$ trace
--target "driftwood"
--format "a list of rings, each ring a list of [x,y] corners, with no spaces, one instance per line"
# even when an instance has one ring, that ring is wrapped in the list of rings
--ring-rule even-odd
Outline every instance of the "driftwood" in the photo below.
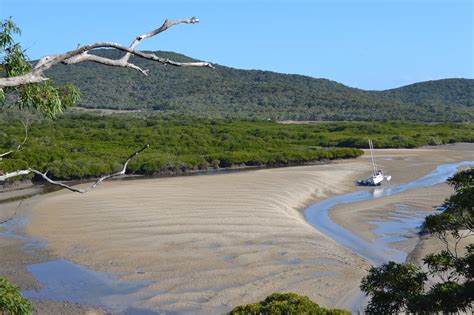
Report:
[[[160,57],[152,53],[145,53],[135,49],[141,41],[145,39],[150,38],[165,31],[171,27],[178,24],[194,24],[199,22],[199,18],[193,17],[188,19],[180,19],[173,21],[166,20],[161,27],[152,31],[139,36],[127,47],[116,43],[106,42],[100,42],[82,46],[68,52],[60,54],[48,55],[40,58],[30,72],[17,76],[0,78],[0,88],[9,87],[14,87],[28,84],[39,83],[49,80],[44,74],[45,71],[58,64],[73,64],[88,61],[96,62],[105,65],[129,68],[136,70],[145,75],[148,73],[148,69],[143,69],[134,64],[129,61],[130,56],[134,55],[145,59],[154,61],[165,65],[169,65],[179,67],[208,67],[213,68],[212,64],[205,62],[179,62]],[[125,52],[124,56],[118,59],[112,59],[90,54],[89,52],[99,48],[110,48],[119,50]]]
[[[91,186],[84,188],[76,188],[60,182],[53,180],[47,176],[48,171],[43,173],[35,169],[30,168],[22,170],[19,170],[1,175],[0,176],[0,182],[7,180],[9,178],[15,177],[23,175],[27,175],[33,173],[38,175],[51,184],[62,187],[71,191],[83,194],[95,188],[99,185],[105,180],[114,177],[126,174],[126,169],[130,160],[149,147],[151,145],[147,144],[141,148],[128,157],[128,158],[125,162],[121,171],[103,176],[98,179]]]

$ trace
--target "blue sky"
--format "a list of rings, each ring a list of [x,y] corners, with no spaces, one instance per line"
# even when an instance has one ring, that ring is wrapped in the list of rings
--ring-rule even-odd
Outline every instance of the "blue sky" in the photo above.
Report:
[[[454,77],[474,78],[474,49],[473,0],[292,0],[219,0],[194,1],[128,0],[0,0],[0,19],[12,16],[23,31],[21,41],[29,56],[34,59],[46,54],[63,52],[75,48],[78,43],[84,44],[99,41],[112,41],[128,45],[137,35],[151,30],[161,25],[163,20],[195,16],[202,21],[198,25],[180,25],[142,44],[140,49],[176,51],[199,59],[237,68],[269,70],[286,73],[295,73],[334,80],[350,86],[366,89],[386,89],[421,81]]]

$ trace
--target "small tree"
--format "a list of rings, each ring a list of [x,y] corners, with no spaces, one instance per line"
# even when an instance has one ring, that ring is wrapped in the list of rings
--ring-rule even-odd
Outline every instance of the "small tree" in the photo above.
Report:
[[[469,244],[465,249],[465,255],[460,255],[459,245],[462,240],[473,236],[474,220],[474,168],[460,172],[448,179],[448,183],[455,189],[455,193],[447,199],[443,205],[444,211],[439,214],[430,215],[425,220],[423,227],[424,231],[433,235],[442,241],[446,248],[439,253],[433,253],[426,256],[423,260],[428,269],[425,273],[420,267],[410,264],[401,264],[390,262],[379,267],[371,268],[368,275],[362,280],[361,289],[372,297],[367,307],[367,313],[394,313],[405,311],[417,313],[426,312],[455,312],[473,310],[474,293],[474,244]],[[430,276],[440,280],[426,291],[426,282]]]

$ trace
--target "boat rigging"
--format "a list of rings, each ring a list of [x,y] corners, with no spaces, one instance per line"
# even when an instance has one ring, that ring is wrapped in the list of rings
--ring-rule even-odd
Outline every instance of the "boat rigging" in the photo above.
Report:
[[[372,175],[368,178],[364,180],[360,180],[357,182],[359,185],[368,186],[380,186],[385,178],[388,181],[390,181],[391,177],[390,175],[384,175],[383,171],[382,170],[378,168],[374,155],[374,153],[373,144],[371,139],[368,140],[369,144],[369,148],[371,156],[372,164]]]

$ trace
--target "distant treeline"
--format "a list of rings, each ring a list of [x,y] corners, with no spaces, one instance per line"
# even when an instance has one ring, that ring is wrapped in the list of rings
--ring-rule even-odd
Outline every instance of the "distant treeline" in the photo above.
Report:
[[[97,108],[158,111],[164,113],[189,114],[204,117],[260,118],[276,120],[374,121],[403,120],[431,122],[474,122],[474,79],[449,79],[424,82],[385,91],[367,91],[346,86],[331,80],[256,70],[242,70],[216,65],[216,69],[190,68],[176,68],[133,57],[133,62],[145,69],[149,69],[149,75],[145,76],[129,69],[107,66],[89,62],[72,65],[59,65],[52,68],[48,74],[57,84],[72,83],[81,90],[80,107]],[[169,52],[157,52],[160,56],[180,61],[193,61],[189,57]],[[121,53],[113,50],[101,50],[96,53],[112,58],[118,58]]]
[[[372,138],[376,148],[411,148],[427,144],[438,144],[458,142],[474,142],[474,124],[452,123],[429,124],[396,122],[384,123],[348,123],[282,124],[270,121],[229,119],[210,119],[178,116],[148,117],[131,117],[127,115],[110,115],[76,114],[66,114],[56,121],[45,120],[31,125],[29,138],[23,150],[0,162],[0,168],[3,172],[30,167],[48,171],[52,177],[63,179],[77,179],[93,177],[119,170],[124,160],[133,152],[145,144],[150,142],[151,148],[143,152],[129,164],[129,172],[139,174],[176,174],[212,168],[225,168],[235,166],[272,166],[295,165],[337,159],[358,157],[363,153],[359,148],[367,148],[367,138]],[[5,117],[0,124],[0,148],[6,151],[18,144],[23,139],[23,127],[16,119]]]

